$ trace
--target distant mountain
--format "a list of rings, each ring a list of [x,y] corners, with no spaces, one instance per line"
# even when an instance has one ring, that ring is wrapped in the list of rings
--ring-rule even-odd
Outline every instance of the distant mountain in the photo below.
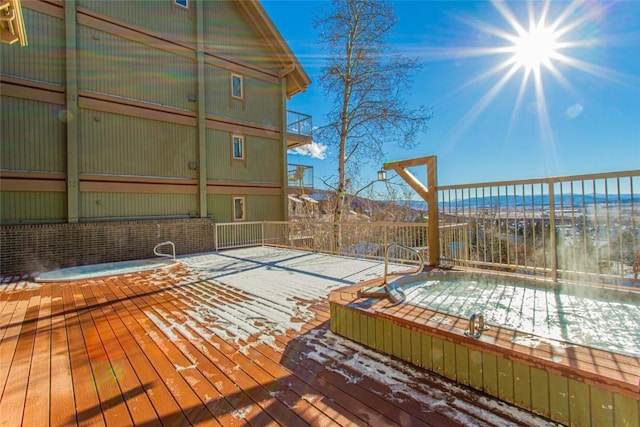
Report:
[[[521,196],[506,195],[502,196],[497,196],[460,199],[448,201],[439,201],[439,208],[449,208],[456,207],[460,208],[485,209],[504,207],[548,207],[550,200],[548,195]],[[575,195],[555,195],[554,200],[555,208],[568,207],[579,207],[583,206],[587,207],[603,203],[627,205],[632,203],[640,206],[640,194],[615,194],[609,195],[601,194]],[[427,210],[427,202],[413,200],[402,202],[411,204],[412,209],[419,210]]]

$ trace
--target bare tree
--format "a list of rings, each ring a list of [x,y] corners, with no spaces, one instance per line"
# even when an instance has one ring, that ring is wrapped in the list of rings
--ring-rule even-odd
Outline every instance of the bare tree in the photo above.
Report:
[[[420,67],[417,61],[394,51],[387,39],[397,20],[389,2],[377,0],[333,0],[332,6],[320,12],[314,24],[319,31],[319,41],[328,51],[329,59],[321,74],[320,81],[327,95],[333,98],[333,106],[326,118],[326,124],[319,129],[318,135],[324,142],[338,147],[338,181],[336,187],[337,200],[334,211],[334,222],[341,222],[350,177],[356,177],[360,167],[372,161],[381,161],[383,154],[383,143],[390,142],[405,148],[415,147],[415,135],[426,128],[426,123],[432,116],[431,111],[423,107],[413,110],[408,108],[403,96],[411,84],[411,74]]]

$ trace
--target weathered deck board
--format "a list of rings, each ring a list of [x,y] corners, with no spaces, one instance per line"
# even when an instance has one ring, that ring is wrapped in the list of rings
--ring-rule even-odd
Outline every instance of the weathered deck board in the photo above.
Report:
[[[142,425],[216,425],[229,426],[252,425],[421,425],[428,426],[545,424],[541,418],[519,412],[515,418],[509,410],[494,412],[498,404],[486,404],[487,398],[470,391],[463,393],[451,391],[446,380],[433,378],[424,372],[413,377],[411,366],[398,373],[398,378],[382,378],[380,372],[355,369],[360,350],[329,332],[326,290],[330,286],[341,286],[351,278],[380,274],[380,266],[370,262],[340,267],[340,260],[271,249],[254,251],[230,251],[218,258],[213,254],[197,258],[198,269],[176,266],[166,270],[73,282],[35,285],[22,278],[0,279],[0,425]],[[431,390],[428,396],[411,382],[420,382]],[[308,274],[304,273],[305,259],[314,261]],[[386,363],[384,356],[369,363]]]

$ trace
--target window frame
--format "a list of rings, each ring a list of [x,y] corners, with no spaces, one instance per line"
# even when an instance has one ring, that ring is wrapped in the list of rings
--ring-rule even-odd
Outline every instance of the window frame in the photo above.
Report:
[[[189,0],[173,0],[173,3],[174,7],[177,7],[182,9],[189,10]],[[179,2],[183,1],[185,3],[184,5]]]
[[[233,133],[235,134],[231,134],[231,157],[232,161],[245,161],[246,159],[245,150],[246,152],[246,139],[244,135]],[[236,157],[236,140],[240,140],[240,157]]]
[[[230,73],[230,95],[231,99],[244,101],[245,97],[245,93],[244,76],[240,74],[234,73]],[[240,95],[235,95],[234,90],[234,80],[236,77],[240,83],[239,87],[240,91]]]
[[[233,222],[241,222],[247,220],[246,213],[246,196],[232,196],[232,216]],[[241,205],[240,210],[241,208],[241,215],[239,218],[237,215],[236,202],[239,201]]]

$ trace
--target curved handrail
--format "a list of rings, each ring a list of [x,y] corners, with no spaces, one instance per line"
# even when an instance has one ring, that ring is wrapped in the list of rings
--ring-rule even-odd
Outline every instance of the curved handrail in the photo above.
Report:
[[[385,254],[385,259],[383,281],[383,286],[387,286],[388,265],[389,255],[391,247],[398,247],[403,249],[408,250],[416,254],[419,261],[419,265],[415,271],[408,273],[403,272],[397,274],[408,275],[415,275],[422,272],[424,265],[424,261],[422,256],[419,251],[411,247],[398,243],[393,242],[389,244],[386,249]]]
[[[173,242],[169,241],[165,241],[156,245],[153,250],[154,254],[161,257],[166,257],[171,258],[175,261],[176,258],[175,245]],[[167,254],[160,252],[158,252],[158,248],[164,246],[166,246],[169,245],[172,247],[172,254]]]

